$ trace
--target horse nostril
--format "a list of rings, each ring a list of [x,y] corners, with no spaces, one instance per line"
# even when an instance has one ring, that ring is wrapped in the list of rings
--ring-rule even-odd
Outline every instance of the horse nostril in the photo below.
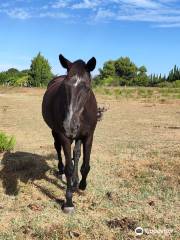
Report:
[[[75,134],[76,134],[80,127],[79,121],[75,118],[73,119],[72,120],[70,126],[70,130]]]
[[[78,130],[80,126],[79,124],[76,124],[76,130]]]

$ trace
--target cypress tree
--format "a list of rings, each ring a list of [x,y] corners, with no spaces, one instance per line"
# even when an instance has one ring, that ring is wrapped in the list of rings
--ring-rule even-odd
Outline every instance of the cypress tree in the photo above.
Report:
[[[30,70],[28,73],[28,82],[29,86],[37,87],[42,86],[46,86],[51,79],[52,77],[51,67],[49,64],[48,60],[43,57],[40,52],[39,52],[37,56],[34,58],[33,58],[31,63]]]

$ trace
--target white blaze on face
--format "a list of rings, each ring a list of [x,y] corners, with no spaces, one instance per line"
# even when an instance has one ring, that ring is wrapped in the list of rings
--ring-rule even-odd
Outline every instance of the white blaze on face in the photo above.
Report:
[[[77,75],[75,76],[76,82],[72,85],[75,87],[79,86],[77,85],[83,80],[78,76]]]
[[[68,124],[69,129],[70,129],[70,125],[73,114],[72,101],[71,102],[69,107],[69,111],[67,116]]]
[[[71,101],[69,107],[69,111],[67,117],[67,119],[69,130],[70,128],[71,121],[74,113],[75,108],[74,110],[73,108],[73,101],[74,99],[72,95],[71,97]],[[75,82],[73,85],[73,87],[75,87],[76,88],[82,80],[78,75],[76,75],[74,76]]]
[[[71,100],[68,111],[65,125],[66,125],[67,128],[70,129],[71,121],[76,108],[76,106],[73,106],[74,96],[71,95]],[[82,83],[82,78],[77,75],[74,76],[74,81],[72,82],[74,82],[72,86],[75,88],[80,84],[81,81]]]

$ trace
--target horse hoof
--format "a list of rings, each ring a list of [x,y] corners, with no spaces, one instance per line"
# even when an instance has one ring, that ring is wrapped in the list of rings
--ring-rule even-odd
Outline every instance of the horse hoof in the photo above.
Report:
[[[77,194],[78,192],[78,195],[82,196],[86,196],[86,191],[84,190],[78,189]]]
[[[66,183],[66,178],[65,174],[60,174],[59,177],[62,182]]]
[[[75,208],[73,207],[63,207],[63,209],[62,209],[65,214],[73,214],[75,212]]]
[[[87,184],[81,181],[79,185],[79,189],[84,191],[86,188]]]

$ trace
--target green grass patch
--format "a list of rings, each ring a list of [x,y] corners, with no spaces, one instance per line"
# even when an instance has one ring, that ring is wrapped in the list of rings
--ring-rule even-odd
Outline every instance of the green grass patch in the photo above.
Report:
[[[119,98],[128,98],[139,99],[143,98],[144,99],[152,99],[161,100],[162,98],[169,99],[180,99],[180,88],[176,88],[164,87],[165,88],[151,87],[106,87],[103,86],[99,87],[95,87],[94,90],[96,94],[100,94],[109,96],[113,96],[118,99]]]
[[[8,151],[13,150],[13,149],[15,145],[15,138],[12,136],[10,137],[5,134],[6,133],[0,132],[0,152]]]

